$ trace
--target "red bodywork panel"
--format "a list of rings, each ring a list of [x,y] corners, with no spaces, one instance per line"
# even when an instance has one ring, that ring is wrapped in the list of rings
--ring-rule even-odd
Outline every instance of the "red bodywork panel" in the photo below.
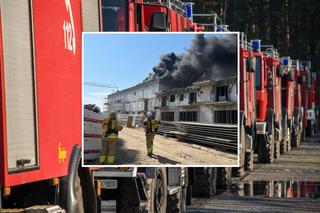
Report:
[[[309,90],[307,90],[307,76],[309,73],[309,71],[305,69],[302,69],[300,72],[301,76],[303,77],[303,81],[301,87],[301,104],[303,108],[303,126],[306,127],[307,125],[307,112],[309,100],[308,102],[309,93]]]
[[[250,127],[251,127],[254,121],[255,117],[255,85],[254,72],[250,72],[246,70],[246,66],[245,59],[251,56],[251,52],[242,48],[240,48],[240,99],[240,109],[243,113],[245,117],[245,126]]]
[[[80,1],[76,0],[70,0],[71,9],[67,10],[66,1],[48,1],[34,0],[33,4],[34,42],[36,74],[36,90],[38,117],[39,165],[39,169],[28,171],[8,174],[6,140],[4,82],[3,78],[4,72],[3,68],[2,45],[0,45],[1,51],[1,119],[0,148],[1,153],[0,158],[1,171],[0,186],[11,186],[53,178],[67,175],[70,155],[73,147],[77,144],[81,144],[81,87],[82,82],[81,75],[81,40],[82,36],[81,7]],[[71,23],[73,21],[75,40],[72,44],[75,51],[65,49],[64,31],[63,28],[64,21]],[[63,160],[59,160],[58,155],[59,143],[61,151],[66,151],[66,158]]]
[[[308,96],[309,94],[308,101],[308,109],[314,109],[315,107],[315,101],[316,97],[315,99],[316,95],[315,93],[316,91],[316,73],[315,72],[311,73],[312,75],[312,82],[311,91],[310,89]]]
[[[263,53],[259,52],[253,52],[253,56],[256,57],[260,57],[261,65],[261,88],[256,88],[256,101],[257,105],[256,114],[256,120],[260,122],[265,121],[266,117],[267,109],[267,97],[268,99],[266,87],[267,85],[266,75],[265,60],[265,56]]]
[[[278,77],[276,73],[277,67],[279,66],[280,62],[281,61],[277,58],[275,58],[268,56],[264,59],[266,59],[266,67],[273,71],[273,84],[272,89],[268,94],[268,100],[267,107],[271,109],[273,109],[275,117],[275,122],[279,123],[281,118],[281,110],[282,112],[281,103],[281,77]]]
[[[285,88],[286,92],[286,100],[285,107],[287,110],[287,116],[288,120],[292,120],[293,116],[294,109],[294,105],[295,91],[294,93],[295,87],[295,83],[294,81],[290,81],[287,77],[287,87]]]
[[[296,107],[300,109],[302,105],[301,100],[301,85],[297,83],[295,84],[294,103],[294,107]],[[298,76],[300,76],[300,70],[296,68],[294,70],[294,78],[296,83],[298,80]]]

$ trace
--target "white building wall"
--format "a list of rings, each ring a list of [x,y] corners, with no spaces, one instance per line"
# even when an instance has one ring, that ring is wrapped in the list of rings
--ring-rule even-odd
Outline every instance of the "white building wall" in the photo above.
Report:
[[[213,108],[209,106],[210,107],[206,106],[201,106],[199,112],[199,122],[206,123],[213,123]]]

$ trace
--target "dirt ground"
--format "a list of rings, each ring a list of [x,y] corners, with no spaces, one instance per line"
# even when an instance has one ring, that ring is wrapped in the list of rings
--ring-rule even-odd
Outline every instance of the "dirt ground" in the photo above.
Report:
[[[154,154],[151,158],[147,156],[145,133],[143,129],[124,128],[119,135],[119,140],[117,143],[117,147],[115,165],[133,164],[138,165],[175,165],[179,164],[184,165],[237,165],[237,155],[229,152],[191,143],[183,142],[177,140],[173,138],[156,135],[154,141]]]

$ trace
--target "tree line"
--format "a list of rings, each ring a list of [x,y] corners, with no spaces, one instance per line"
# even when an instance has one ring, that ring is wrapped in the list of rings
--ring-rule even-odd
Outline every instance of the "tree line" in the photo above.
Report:
[[[292,59],[311,60],[313,69],[314,70],[320,71],[320,0],[211,0],[192,0],[195,2],[194,9],[194,13],[210,13],[215,12],[220,17],[225,24],[229,25],[229,30],[244,32],[249,39],[261,39],[263,44],[273,44],[278,50],[282,56],[290,55]],[[212,22],[212,17],[195,17],[195,21],[201,23],[208,23]]]

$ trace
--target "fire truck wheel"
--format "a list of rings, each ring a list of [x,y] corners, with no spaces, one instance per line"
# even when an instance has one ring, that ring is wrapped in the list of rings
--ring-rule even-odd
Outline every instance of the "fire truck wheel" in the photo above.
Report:
[[[186,197],[186,205],[191,205],[192,201],[192,187],[190,184],[187,188],[186,194],[187,192]]]
[[[96,213],[97,211],[97,206],[96,202],[97,200],[96,191],[93,184],[93,178],[89,169],[90,168],[79,167],[78,171],[78,175],[80,179],[81,188],[82,192],[82,198],[85,202],[83,203],[85,212],[88,213]]]
[[[246,138],[244,124],[241,124],[240,137],[241,135],[240,142],[239,151],[240,165],[235,170],[236,172],[235,176],[240,177],[242,177],[244,174],[245,167],[246,145]]]
[[[231,187],[231,172],[231,167],[225,167],[223,168],[218,168],[217,179],[217,187],[220,189],[224,189],[224,190],[232,188]]]
[[[149,212],[156,213],[161,213],[166,212],[167,206],[167,179],[166,168],[158,168],[157,170],[156,179],[152,180],[150,184],[149,185],[150,191],[150,195],[148,198],[148,203],[152,203],[149,207]]]
[[[281,139],[280,148],[280,154],[285,154],[287,151],[287,143],[289,139],[283,139],[282,141]]]
[[[213,196],[216,192],[216,187],[217,173],[216,169],[212,168],[195,168],[195,182],[193,186],[193,196],[198,197],[208,197]]]
[[[274,159],[279,159],[280,157],[280,145],[281,147],[280,141],[275,141],[274,144]]]
[[[292,147],[298,147],[299,142],[299,138],[300,138],[295,128],[293,128],[291,135],[291,145],[290,150],[291,148]]]
[[[273,135],[266,136],[264,135],[257,135],[257,142],[259,143],[258,148],[258,162],[261,163],[273,163],[274,159],[274,146]]]
[[[83,196],[82,196],[83,194],[80,181],[80,179],[78,173],[75,177],[74,186],[74,193],[76,202],[75,203],[75,212],[80,213],[84,213]]]
[[[246,152],[245,157],[245,170],[248,171],[252,171],[253,169],[253,162],[254,154],[252,149],[249,153],[249,151]]]
[[[291,141],[292,139],[289,135],[287,142],[286,148],[286,152],[290,152],[291,150]]]

